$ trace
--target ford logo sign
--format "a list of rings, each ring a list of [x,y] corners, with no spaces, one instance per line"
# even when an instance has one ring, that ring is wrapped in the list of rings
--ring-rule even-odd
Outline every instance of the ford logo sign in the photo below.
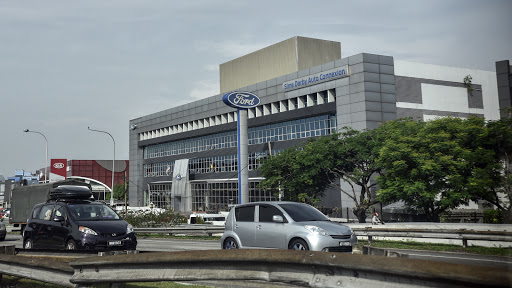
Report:
[[[62,163],[55,163],[54,162],[53,167],[57,169],[61,169],[64,168],[64,164]]]
[[[252,93],[248,92],[238,92],[234,91],[236,92],[231,92],[224,95],[222,101],[227,105],[231,107],[245,109],[252,108],[257,106],[260,104],[260,100],[258,96]]]

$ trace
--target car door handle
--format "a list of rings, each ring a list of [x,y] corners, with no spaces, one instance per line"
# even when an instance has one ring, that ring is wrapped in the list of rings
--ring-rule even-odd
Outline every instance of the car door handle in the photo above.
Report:
[[[256,229],[261,230],[262,228],[262,226],[261,225],[258,225],[257,224]]]
[[[235,225],[235,229],[239,228],[239,227],[236,223]]]

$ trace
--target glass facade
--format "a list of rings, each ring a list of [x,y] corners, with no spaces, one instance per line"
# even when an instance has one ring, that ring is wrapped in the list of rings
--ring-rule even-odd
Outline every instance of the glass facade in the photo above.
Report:
[[[229,211],[230,206],[237,204],[239,199],[238,194],[238,182],[219,182],[209,183],[203,182],[201,183],[191,183],[192,197],[192,211],[208,211],[212,212],[225,211]],[[272,195],[270,191],[262,189],[258,187],[259,182],[251,181],[249,183],[249,202],[264,201],[277,201],[276,197]]]
[[[153,207],[157,208],[172,209],[173,207],[173,199],[171,193],[172,184],[168,183],[170,184],[150,184],[149,200],[153,205]]]
[[[237,147],[237,132],[235,131],[226,132],[182,140],[147,146],[144,150],[144,159],[148,159],[167,156],[183,154],[192,153],[215,149],[220,149],[224,148]]]
[[[327,135],[336,130],[336,117],[334,113],[322,115],[278,123],[249,128],[248,131],[248,144],[251,145],[271,142],[282,141]],[[198,152],[214,149],[237,147],[236,131],[232,131],[165,143],[146,146],[144,152],[144,159],[149,159],[174,155]]]

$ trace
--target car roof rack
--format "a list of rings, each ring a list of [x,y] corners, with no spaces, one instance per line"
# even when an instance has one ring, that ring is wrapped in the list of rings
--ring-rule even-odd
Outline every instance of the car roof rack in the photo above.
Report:
[[[86,200],[94,200],[93,198],[92,191],[86,186],[65,185],[61,185],[50,190],[50,199],[48,200],[63,201]]]

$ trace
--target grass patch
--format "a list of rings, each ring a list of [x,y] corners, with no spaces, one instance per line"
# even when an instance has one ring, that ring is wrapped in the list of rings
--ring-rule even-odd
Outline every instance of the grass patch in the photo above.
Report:
[[[222,238],[219,236],[197,235],[175,235],[171,236],[163,233],[138,233],[136,234],[137,238],[165,238],[183,240],[205,240],[214,241],[218,241]]]
[[[61,288],[62,286],[57,285],[24,278],[14,276],[4,275],[2,277],[2,281],[0,285],[1,288],[5,287],[28,288],[36,287],[37,288]],[[188,285],[180,284],[173,282],[141,282],[139,283],[126,283],[121,287],[132,288],[138,288],[140,287],[149,288],[205,288],[209,286],[193,285]],[[108,284],[98,284],[90,286],[93,288],[108,288],[111,286]]]
[[[407,249],[418,250],[422,250],[442,252],[446,252],[467,253],[485,255],[499,256],[503,256],[512,257],[512,248],[488,247],[472,246],[468,246],[467,248],[457,245],[447,244],[431,243],[427,243],[411,241],[399,241],[379,240],[377,241],[373,240],[371,245],[372,247],[381,248]],[[364,240],[360,240],[358,245],[368,245],[368,241]]]

